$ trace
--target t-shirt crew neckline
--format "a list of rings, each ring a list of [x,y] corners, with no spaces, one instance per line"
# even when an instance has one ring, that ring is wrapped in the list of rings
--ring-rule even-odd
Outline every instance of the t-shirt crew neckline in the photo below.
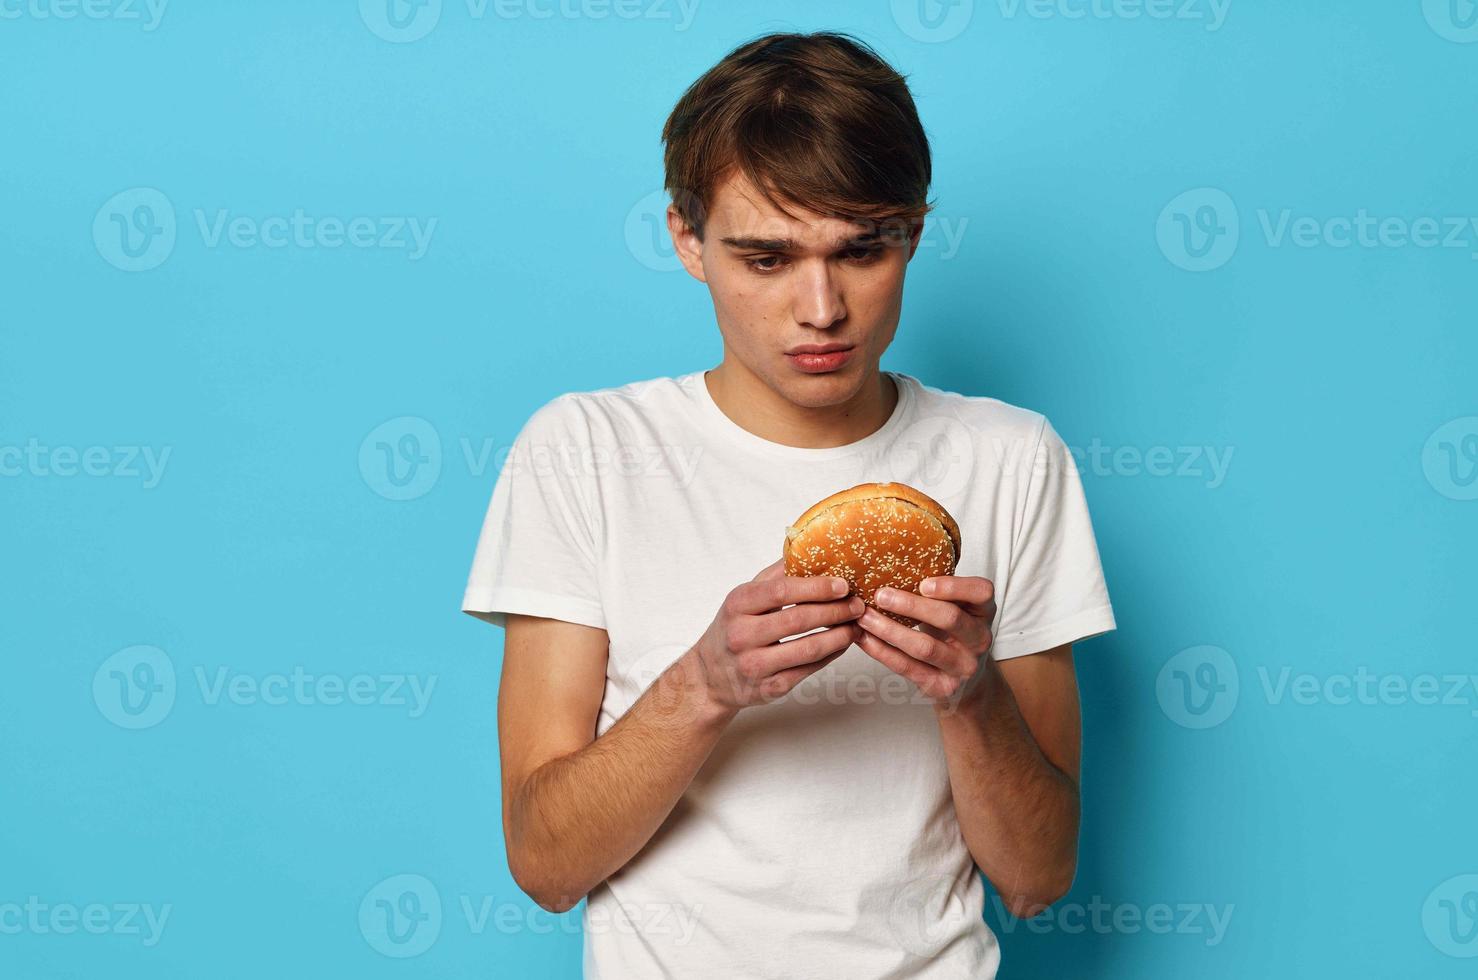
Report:
[[[915,392],[911,377],[897,372],[885,370],[881,372],[894,380],[899,396],[892,414],[881,427],[861,439],[841,446],[817,448],[789,446],[768,440],[744,428],[727,416],[713,399],[705,380],[705,369],[687,374],[682,380],[690,395],[698,403],[700,415],[710,429],[750,449],[780,458],[815,461],[843,458],[870,450],[886,441],[903,425],[914,404]]]

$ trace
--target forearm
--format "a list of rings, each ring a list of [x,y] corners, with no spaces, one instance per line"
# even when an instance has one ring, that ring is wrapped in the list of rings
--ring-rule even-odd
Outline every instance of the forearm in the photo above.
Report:
[[[936,709],[961,833],[976,863],[994,884],[1012,913],[1023,918],[1034,914],[1067,892],[1075,872],[1081,801],[1075,779],[1057,767],[1043,754],[1018,708],[1015,697],[994,662],[987,662],[970,698],[952,709],[942,705]]]
[[[691,657],[685,656],[651,686],[609,730],[580,750],[543,764],[511,792],[504,818],[510,865],[521,887],[547,909],[565,911],[632,858],[655,833],[709,755],[734,712],[707,699]]]

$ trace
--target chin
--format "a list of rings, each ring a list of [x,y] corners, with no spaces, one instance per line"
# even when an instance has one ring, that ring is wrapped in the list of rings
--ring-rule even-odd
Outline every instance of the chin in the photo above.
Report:
[[[793,403],[811,408],[825,407],[845,402],[854,397],[860,389],[865,375],[858,364],[853,363],[838,371],[821,374],[808,374],[791,369],[788,365],[784,365],[783,382],[778,389]]]

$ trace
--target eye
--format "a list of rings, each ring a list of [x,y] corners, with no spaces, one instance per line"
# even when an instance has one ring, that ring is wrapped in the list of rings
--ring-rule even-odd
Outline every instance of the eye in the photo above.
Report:
[[[778,264],[772,265],[766,265],[762,263],[779,263],[783,261],[783,257],[776,255],[768,255],[755,258],[746,259],[746,264],[749,268],[757,272],[765,273],[774,271],[779,267]]]
[[[878,245],[870,246],[856,246],[845,250],[844,254],[855,261],[866,263],[875,259],[881,255],[883,246]]]

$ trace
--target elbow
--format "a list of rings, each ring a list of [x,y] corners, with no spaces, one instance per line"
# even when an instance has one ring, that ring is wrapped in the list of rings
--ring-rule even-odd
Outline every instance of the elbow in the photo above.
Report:
[[[1006,910],[1016,919],[1029,919],[1039,915],[1065,896],[1069,891],[1075,878],[1075,866],[1070,866],[1056,871],[1022,887],[1001,890],[1001,899]]]
[[[585,895],[586,890],[571,888],[538,869],[530,866],[527,861],[516,860],[510,853],[509,868],[517,886],[540,907],[546,911],[557,914],[564,913],[575,907]]]
[[[571,899],[562,893],[548,892],[540,894],[526,891],[543,910],[556,914],[561,914],[569,911],[577,905],[580,899],[576,898]]]

